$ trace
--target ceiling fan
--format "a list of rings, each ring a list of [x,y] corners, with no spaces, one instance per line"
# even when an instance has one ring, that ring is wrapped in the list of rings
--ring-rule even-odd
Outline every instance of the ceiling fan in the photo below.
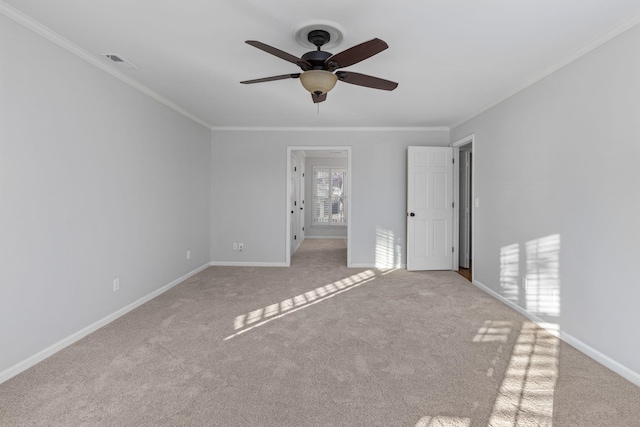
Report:
[[[335,71],[355,64],[379,53],[389,47],[385,42],[376,38],[352,47],[335,55],[321,50],[322,46],[330,41],[330,33],[324,30],[313,30],[308,33],[308,41],[316,46],[317,50],[306,53],[300,58],[258,41],[249,40],[245,43],[299,66],[303,72],[299,73],[287,74],[239,82],[243,84],[259,83],[292,78],[293,79],[299,78],[305,89],[310,92],[314,103],[326,101],[327,94],[335,85],[338,80],[351,84],[377,89],[391,91],[397,87],[398,83],[364,74],[346,71]]]

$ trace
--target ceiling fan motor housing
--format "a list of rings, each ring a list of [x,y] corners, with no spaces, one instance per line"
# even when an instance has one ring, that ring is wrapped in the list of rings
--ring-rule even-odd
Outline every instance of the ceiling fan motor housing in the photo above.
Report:
[[[311,51],[304,54],[301,59],[307,62],[312,65],[313,69],[326,69],[325,61],[333,55],[328,52],[322,51],[318,51]]]

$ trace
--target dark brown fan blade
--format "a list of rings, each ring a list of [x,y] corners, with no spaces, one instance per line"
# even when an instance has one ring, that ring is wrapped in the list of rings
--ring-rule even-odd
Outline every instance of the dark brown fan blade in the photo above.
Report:
[[[352,47],[328,58],[325,62],[326,65],[329,70],[334,70],[350,66],[370,57],[375,55],[388,48],[387,43],[377,38],[371,40]]]
[[[242,81],[239,83],[245,84],[249,84],[266,82],[286,79],[293,78],[299,78],[300,74],[301,73],[296,73],[294,74],[288,74],[276,76],[257,79],[252,80]]]
[[[313,93],[311,95],[314,103],[318,103],[326,101],[327,97],[327,95],[326,93],[318,95],[317,95]]]
[[[366,87],[377,89],[390,91],[395,89],[398,85],[398,83],[383,79],[363,74],[352,72],[340,71],[335,73],[337,74],[339,80],[343,82]]]
[[[285,60],[293,63],[301,67],[305,71],[309,69],[314,68],[308,62],[288,53],[258,41],[251,40],[247,40],[245,43],[262,50],[275,56]]]

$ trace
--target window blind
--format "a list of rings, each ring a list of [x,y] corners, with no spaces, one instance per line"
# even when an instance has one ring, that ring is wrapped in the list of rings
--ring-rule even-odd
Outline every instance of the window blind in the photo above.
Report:
[[[346,169],[340,168],[318,167],[314,167],[314,180],[313,185],[314,193],[313,224],[318,225],[346,225]]]

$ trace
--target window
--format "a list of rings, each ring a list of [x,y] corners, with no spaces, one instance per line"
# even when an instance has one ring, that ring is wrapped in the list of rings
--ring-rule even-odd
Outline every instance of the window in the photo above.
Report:
[[[335,225],[346,226],[346,169],[342,168],[318,167],[313,167],[313,195],[314,199],[313,214],[313,225]]]

